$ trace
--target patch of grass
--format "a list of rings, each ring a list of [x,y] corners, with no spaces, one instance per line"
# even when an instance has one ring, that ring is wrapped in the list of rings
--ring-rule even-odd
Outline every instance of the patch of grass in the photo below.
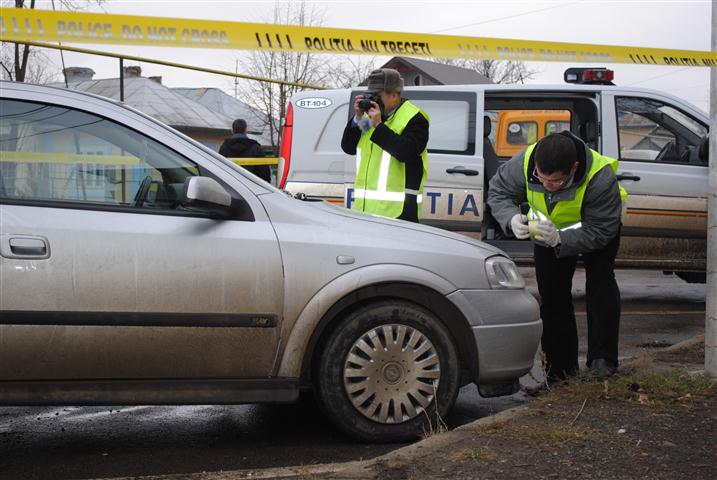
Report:
[[[538,428],[530,428],[522,432],[522,436],[529,441],[539,444],[546,444],[550,445],[567,443],[572,441],[595,440],[600,440],[600,434],[580,428],[564,427],[566,428],[553,427],[540,429]]]
[[[556,401],[571,401],[577,404],[586,399],[588,402],[610,400],[636,402],[647,405],[663,405],[676,402],[684,404],[686,399],[698,400],[717,396],[717,381],[701,375],[689,375],[684,370],[675,369],[671,370],[646,373],[638,371],[628,371],[620,373],[605,381],[595,381],[579,377],[569,382],[557,385],[548,393],[539,397],[540,403],[545,404]]]
[[[646,375],[637,374],[615,377],[615,381],[610,381],[606,397],[626,401],[635,401],[646,404],[666,404],[676,402],[683,403],[687,400],[717,396],[717,381],[702,375],[690,375],[680,369]]]
[[[567,425],[563,426],[546,425],[539,423],[535,423],[519,425],[513,423],[501,424],[496,428],[488,428],[483,431],[490,435],[496,435],[525,443],[537,448],[547,447],[574,442],[593,441],[600,441],[604,439],[604,435],[595,431],[581,427]]]
[[[444,422],[439,418],[435,424],[429,420],[427,427],[424,427],[421,435],[423,440],[440,434],[448,432],[448,429]]]
[[[456,456],[460,459],[481,460],[491,460],[494,456],[493,452],[485,446],[475,446],[475,447],[460,451]]]
[[[432,420],[428,413],[424,410],[424,414],[426,415],[427,423],[427,427],[424,427],[422,433],[422,438],[425,439],[432,437],[432,436],[444,433],[448,431],[448,427],[447,426],[439,414],[438,410],[435,411],[435,424]],[[435,384],[434,387],[434,398],[437,398],[437,394]]]

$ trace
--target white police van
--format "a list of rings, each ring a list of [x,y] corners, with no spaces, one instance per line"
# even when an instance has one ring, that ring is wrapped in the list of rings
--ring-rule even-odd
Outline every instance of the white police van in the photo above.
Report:
[[[706,263],[706,242],[708,171],[707,138],[709,121],[708,115],[689,103],[663,92],[611,85],[612,71],[603,69],[568,69],[565,81],[583,83],[598,79],[599,84],[533,85],[502,85],[492,84],[407,87],[402,95],[426,111],[430,118],[429,171],[425,186],[421,223],[465,233],[497,245],[520,261],[529,261],[532,254],[531,242],[506,239],[484,209],[488,182],[500,164],[510,158],[497,156],[494,149],[495,129],[500,112],[521,111],[520,119],[504,126],[506,142],[516,145],[527,145],[550,131],[568,128],[600,152],[620,160],[618,178],[630,194],[623,208],[623,236],[617,262],[622,267],[651,268],[674,271],[688,281],[703,279]],[[343,153],[340,144],[343,130],[353,112],[351,106],[360,88],[301,92],[291,98],[282,134],[278,175],[279,187],[293,193],[351,207],[356,162],[354,157]],[[543,115],[552,111],[560,121],[539,123],[530,118],[530,110]]]

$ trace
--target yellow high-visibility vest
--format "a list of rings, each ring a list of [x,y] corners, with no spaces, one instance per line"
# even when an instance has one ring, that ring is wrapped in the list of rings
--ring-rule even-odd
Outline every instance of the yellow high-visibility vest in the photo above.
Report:
[[[526,181],[527,196],[531,211],[538,212],[536,216],[540,218],[547,218],[555,225],[558,230],[575,225],[582,220],[581,213],[582,205],[586,189],[593,176],[604,167],[609,166],[616,174],[618,167],[618,160],[602,155],[591,148],[592,160],[588,160],[588,168],[585,181],[577,188],[573,199],[558,201],[553,210],[549,213],[544,192],[531,189],[531,185],[528,180],[530,175],[529,164],[530,157],[537,143],[529,146],[526,150],[524,158],[524,173]],[[621,200],[625,200],[628,194],[623,187],[619,186]]]
[[[351,209],[392,218],[396,218],[400,216],[403,210],[406,194],[413,194],[417,196],[417,205],[419,218],[421,211],[423,186],[427,175],[428,160],[426,147],[421,154],[423,170],[419,190],[407,190],[405,183],[405,164],[386,152],[370,140],[374,127],[362,133],[358,143],[356,155],[357,163],[353,204]],[[410,120],[417,114],[421,114],[428,120],[426,113],[408,101],[404,101],[395,112],[383,123],[397,134],[401,134]]]

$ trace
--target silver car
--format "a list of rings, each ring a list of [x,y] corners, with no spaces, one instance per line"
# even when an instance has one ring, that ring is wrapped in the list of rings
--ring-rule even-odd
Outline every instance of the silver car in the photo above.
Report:
[[[323,202],[300,201],[268,185],[226,159],[140,112],[103,98],[62,89],[3,82],[0,89],[0,405],[197,404],[294,402],[302,389],[313,388],[328,416],[346,433],[363,441],[391,441],[413,437],[450,409],[461,386],[474,381],[484,396],[514,393],[518,379],[531,368],[542,328],[538,307],[514,265],[501,251],[472,239],[433,228],[354,213]]]

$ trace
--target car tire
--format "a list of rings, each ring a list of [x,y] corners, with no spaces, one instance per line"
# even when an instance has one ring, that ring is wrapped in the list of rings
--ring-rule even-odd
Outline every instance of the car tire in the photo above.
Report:
[[[449,332],[434,314],[419,306],[401,301],[384,301],[370,304],[353,311],[329,334],[319,357],[316,387],[318,399],[332,422],[353,438],[368,442],[396,442],[414,439],[421,434],[438,430],[443,424],[443,419],[455,403],[459,388],[459,361],[455,345]]]

